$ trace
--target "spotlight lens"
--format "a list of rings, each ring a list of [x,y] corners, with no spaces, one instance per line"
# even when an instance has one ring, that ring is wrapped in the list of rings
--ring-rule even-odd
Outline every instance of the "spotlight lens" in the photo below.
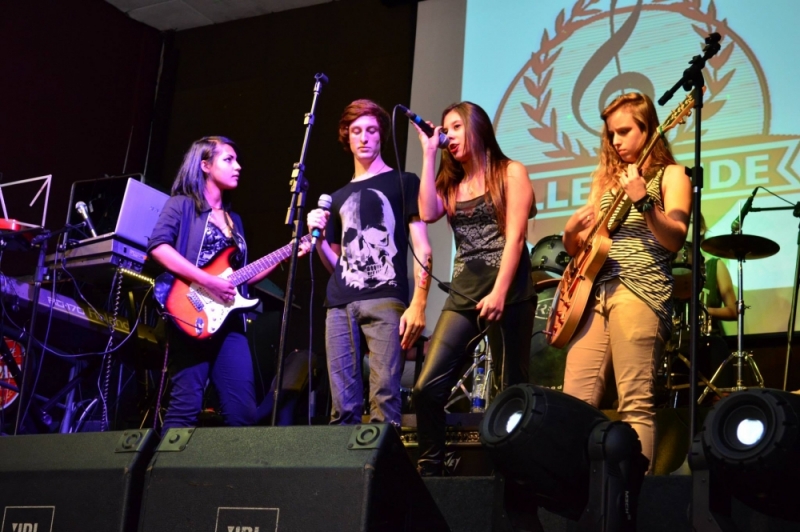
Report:
[[[522,417],[522,411],[516,411],[510,415],[506,423],[506,432],[510,434],[518,425]]]
[[[742,444],[749,445],[753,445],[760,441],[760,440],[764,434],[764,424],[761,420],[747,418],[743,420],[738,424],[736,434],[738,439]]]

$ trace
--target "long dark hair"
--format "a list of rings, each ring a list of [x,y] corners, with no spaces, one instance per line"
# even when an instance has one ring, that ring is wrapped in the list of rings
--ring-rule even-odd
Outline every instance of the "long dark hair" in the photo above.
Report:
[[[449,113],[454,111],[461,117],[465,132],[466,141],[473,165],[484,173],[485,186],[492,204],[501,234],[505,234],[505,180],[507,167],[510,160],[502,151],[498,144],[490,118],[480,106],[471,102],[466,101],[449,106],[442,112],[442,123]],[[446,211],[449,217],[454,216],[458,185],[465,176],[462,164],[455,159],[449,151],[443,150],[436,180],[436,189],[443,202]]]
[[[220,136],[207,136],[195,141],[184,155],[183,161],[178,171],[171,190],[172,195],[184,195],[192,198],[198,213],[210,208],[205,198],[205,183],[208,176],[202,169],[201,161],[211,161],[219,153],[221,146],[228,145],[237,151],[235,143],[226,137]],[[228,191],[223,191],[223,204],[228,204]]]

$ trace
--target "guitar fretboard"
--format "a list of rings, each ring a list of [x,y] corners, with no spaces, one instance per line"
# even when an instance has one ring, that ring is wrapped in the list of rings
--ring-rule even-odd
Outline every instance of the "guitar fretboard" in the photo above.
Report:
[[[277,264],[290,257],[292,252],[292,242],[267,255],[247,265],[232,273],[227,279],[235,286],[242,284],[263,271]],[[300,239],[300,243],[308,242],[310,239],[310,235],[306,235]]]

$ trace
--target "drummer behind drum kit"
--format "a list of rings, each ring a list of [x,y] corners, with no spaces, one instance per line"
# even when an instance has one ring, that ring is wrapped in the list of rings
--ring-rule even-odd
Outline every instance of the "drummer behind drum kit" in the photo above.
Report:
[[[555,292],[564,271],[571,258],[566,252],[560,235],[550,235],[539,240],[531,251],[532,278],[538,295],[531,346],[530,376],[534,384],[560,390],[563,386],[563,378],[566,359],[566,350],[550,346],[542,332],[545,328]],[[739,232],[710,238],[701,244],[702,250],[716,257],[736,260],[738,264],[737,320],[738,324],[737,349],[728,356],[716,370],[711,379],[707,379],[698,371],[699,385],[704,385],[705,389],[697,403],[701,403],[710,392],[718,394],[747,389],[743,377],[743,366],[748,365],[758,387],[764,387],[764,381],[751,352],[743,351],[742,341],[744,324],[743,277],[743,261],[770,257],[780,251],[778,244],[766,238]],[[673,335],[667,345],[664,365],[666,369],[666,389],[671,393],[688,388],[689,384],[678,384],[673,381],[677,374],[671,372],[672,364],[677,358],[688,368],[690,363],[683,353],[688,353],[689,333],[689,303],[691,299],[691,281],[693,268],[697,265],[701,268],[701,276],[705,280],[705,266],[703,257],[693,258],[691,242],[686,242],[673,261],[672,272],[675,280],[674,299]],[[699,356],[709,357],[711,349],[726,349],[720,337],[711,337],[711,317],[703,304],[702,311],[697,321],[702,337],[703,349]],[[736,368],[735,386],[719,387],[715,385],[729,363]]]
[[[571,258],[566,251],[560,235],[552,235],[543,238],[536,243],[531,252],[531,261],[532,279],[538,296],[538,300],[534,318],[533,335],[531,342],[529,375],[532,383],[541,386],[559,390],[563,389],[564,372],[566,360],[566,349],[551,346],[543,332],[546,326],[557,287],[564,271]]]

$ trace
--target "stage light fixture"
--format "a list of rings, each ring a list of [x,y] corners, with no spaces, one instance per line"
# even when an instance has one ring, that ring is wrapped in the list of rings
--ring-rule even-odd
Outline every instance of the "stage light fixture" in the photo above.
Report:
[[[690,461],[693,472],[693,523],[697,531],[732,531],[742,529],[732,516],[733,498],[763,515],[795,523],[800,522],[800,489],[797,484],[800,473],[800,396],[785,391],[761,388],[735,392],[718,402],[711,410],[693,443]]]
[[[600,411],[580,400],[557,391],[528,384],[511,386],[497,396],[486,412],[479,429],[482,443],[489,452],[498,472],[505,477],[505,504],[509,515],[540,506],[580,523],[582,530],[633,530],[635,526],[635,507],[643,476],[647,468],[647,459],[641,455],[641,445],[635,432],[628,424],[618,421],[612,422]]]

